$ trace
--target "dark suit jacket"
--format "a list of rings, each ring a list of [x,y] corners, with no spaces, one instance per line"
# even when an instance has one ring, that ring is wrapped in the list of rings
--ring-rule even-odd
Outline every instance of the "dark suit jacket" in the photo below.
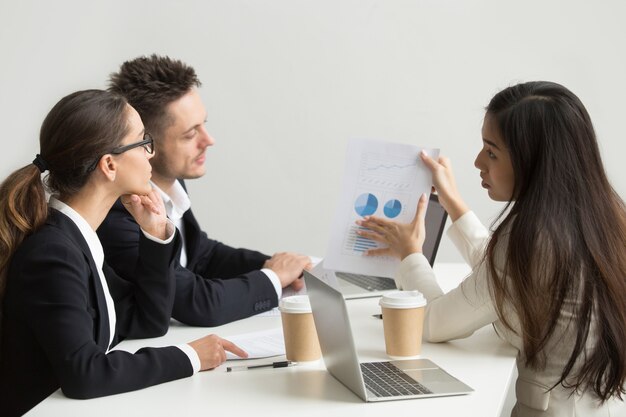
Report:
[[[208,237],[202,230],[190,209],[183,216],[185,231],[185,243],[187,254],[187,267],[176,264],[176,294],[172,317],[188,325],[214,327],[272,309],[278,305],[276,292],[271,282],[260,269],[269,257],[256,251],[232,248]],[[128,268],[137,259],[140,229],[132,217],[118,200],[98,230],[98,234],[103,245],[107,262],[121,275],[126,275]]]
[[[110,334],[106,303],[97,269],[86,242],[76,225],[64,214],[51,209],[47,222],[42,228],[24,240],[13,257],[8,272],[7,289],[3,304],[2,348],[0,362],[0,415],[7,417],[24,413],[59,388],[70,398],[90,398],[134,390],[191,375],[193,371],[187,356],[176,347],[140,349],[135,355],[120,350],[106,353]],[[125,338],[157,337],[166,333],[169,323],[174,290],[173,261],[180,243],[178,236],[168,246],[156,243],[143,237],[138,243],[138,257],[130,268],[133,272],[122,279],[105,263],[103,269],[116,309],[116,333],[113,345]]]

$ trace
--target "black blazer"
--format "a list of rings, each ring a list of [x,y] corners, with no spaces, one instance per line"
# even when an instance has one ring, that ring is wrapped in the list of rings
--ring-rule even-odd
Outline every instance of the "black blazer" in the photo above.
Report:
[[[272,309],[278,305],[276,292],[271,282],[260,269],[269,257],[259,252],[230,247],[208,237],[202,230],[190,209],[184,213],[183,220],[185,228],[185,243],[187,254],[187,267],[182,267],[177,260],[176,270],[176,293],[172,315],[177,320],[189,325],[213,327],[244,318]],[[118,200],[97,232],[104,247],[106,261],[122,276],[127,275],[129,265],[133,264],[138,255],[138,244],[141,233],[137,223]]]
[[[3,303],[2,347],[0,361],[0,416],[10,416],[23,414],[60,387],[65,395],[71,398],[91,398],[134,390],[191,375],[193,371],[188,358],[180,349],[174,347],[141,349],[135,355],[120,350],[106,353],[110,334],[106,303],[97,269],[85,239],[70,218],[51,208],[47,222],[40,230],[26,238],[13,256],[8,272],[7,289]],[[166,245],[155,243],[144,237],[138,241],[138,256],[130,267],[131,273],[121,278],[105,263],[103,269],[116,309],[116,332],[113,345],[125,338],[157,337],[166,333],[169,323],[174,292],[173,261],[180,245],[179,238]]]

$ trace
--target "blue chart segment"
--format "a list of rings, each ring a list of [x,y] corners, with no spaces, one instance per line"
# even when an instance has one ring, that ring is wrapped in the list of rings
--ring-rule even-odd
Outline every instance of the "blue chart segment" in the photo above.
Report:
[[[361,216],[366,216],[371,215],[375,213],[378,207],[378,200],[373,194],[367,193],[362,194],[356,199],[354,208],[357,214]]]
[[[346,249],[359,253],[363,253],[369,249],[373,249],[378,247],[378,244],[374,241],[363,237],[356,234],[356,230],[369,231],[368,229],[361,227],[352,227],[349,233],[348,238],[346,242]]]
[[[394,199],[387,202],[384,207],[384,214],[389,218],[393,218],[397,217],[400,213],[402,209],[402,205],[400,201],[395,199]]]

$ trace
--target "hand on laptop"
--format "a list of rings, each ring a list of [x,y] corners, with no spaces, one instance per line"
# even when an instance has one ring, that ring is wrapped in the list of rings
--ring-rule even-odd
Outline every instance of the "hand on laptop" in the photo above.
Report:
[[[365,254],[369,256],[393,256],[402,259],[413,253],[421,253],[425,237],[425,225],[424,220],[428,199],[426,193],[420,197],[415,217],[411,223],[405,224],[395,222],[372,216],[367,216],[355,223],[370,230],[368,231],[356,231],[360,236],[388,245],[387,248],[370,249]]]
[[[290,285],[294,291],[300,290],[304,285],[303,281],[299,279],[302,275],[304,269],[310,269],[312,266],[310,258],[308,256],[284,252],[275,254],[270,259],[265,262],[264,267],[270,269],[276,273],[281,283],[281,286],[284,288]]]

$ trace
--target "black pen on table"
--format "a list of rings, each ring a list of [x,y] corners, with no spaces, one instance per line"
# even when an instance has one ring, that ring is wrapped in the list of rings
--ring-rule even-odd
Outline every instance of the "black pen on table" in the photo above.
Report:
[[[280,361],[276,362],[263,364],[252,365],[232,366],[227,367],[226,370],[228,372],[232,372],[250,370],[262,368],[281,368],[293,366],[297,364],[297,362],[289,361]]]

